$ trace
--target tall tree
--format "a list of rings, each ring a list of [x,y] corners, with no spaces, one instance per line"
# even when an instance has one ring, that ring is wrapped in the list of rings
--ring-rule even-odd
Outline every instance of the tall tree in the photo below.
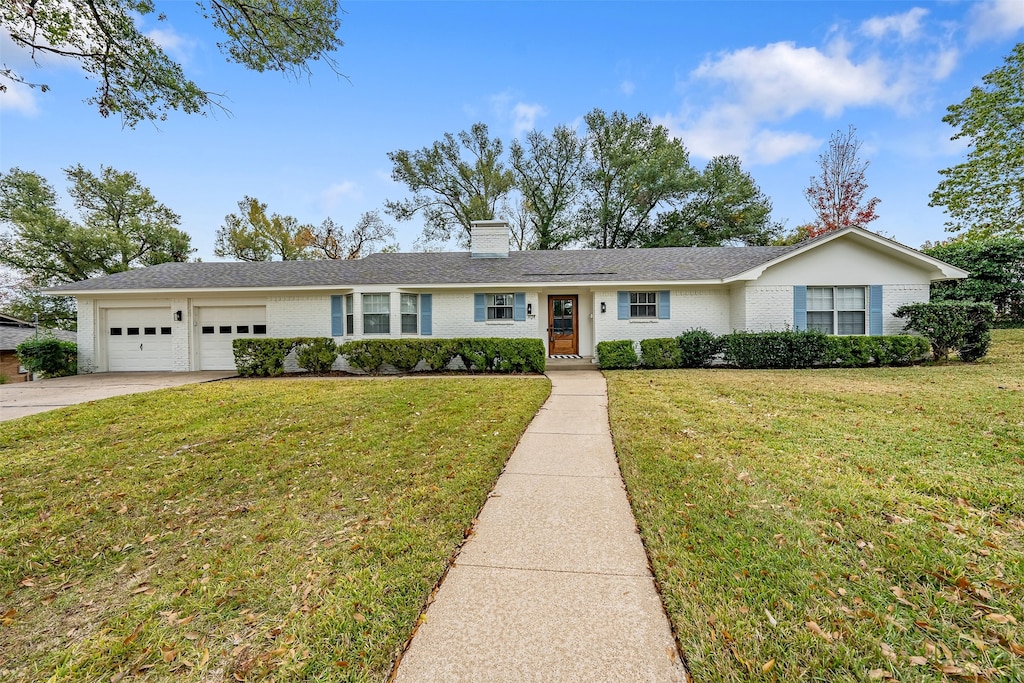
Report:
[[[510,164],[515,174],[517,186],[523,197],[523,206],[531,235],[531,247],[542,250],[562,248],[576,239],[575,226],[572,220],[571,211],[581,192],[581,181],[585,160],[586,142],[567,126],[557,126],[549,138],[537,129],[526,135],[525,145],[513,140],[510,146]]]
[[[379,246],[389,239],[394,239],[395,235],[393,227],[384,222],[376,211],[370,211],[362,214],[352,230],[348,232],[330,218],[325,219],[319,227],[307,226],[299,237],[299,241],[306,244],[318,257],[337,260],[342,259],[347,260],[361,258],[376,252]]]
[[[875,210],[880,200],[876,197],[865,199],[867,185],[864,174],[870,162],[860,160],[859,154],[863,143],[857,138],[855,127],[851,125],[846,132],[838,131],[830,138],[828,150],[819,156],[820,175],[810,179],[810,185],[805,191],[805,197],[816,215],[815,228],[810,236],[815,236],[850,226],[863,226],[879,217]]]
[[[102,166],[99,176],[78,165],[64,170],[70,184],[69,191],[82,222],[76,222],[59,210],[56,193],[46,180],[38,174],[14,168],[0,176],[0,222],[6,227],[0,241],[0,263],[29,276],[37,286],[82,280],[91,277],[169,261],[185,261],[193,251],[188,235],[176,227],[180,222],[179,216],[154,198],[150,190],[139,183],[135,174]]]
[[[657,209],[680,199],[694,188],[697,175],[688,162],[688,154],[680,140],[671,137],[665,127],[656,125],[642,113],[631,119],[621,112],[613,112],[610,116],[598,108],[585,115],[588,133],[589,166],[583,178],[585,193],[576,219],[584,240],[591,247],[604,249],[613,248],[638,247],[646,241]]]
[[[219,104],[219,97],[203,89],[185,76],[181,66],[169,57],[157,43],[141,31],[139,21],[155,13],[159,22],[167,19],[154,0],[6,0],[0,4],[0,24],[14,44],[28,51],[34,60],[40,56],[54,56],[77,61],[89,77],[98,81],[97,93],[87,100],[104,117],[119,113],[125,125],[132,126],[143,120],[165,119],[171,109],[193,114]],[[229,60],[257,72],[276,71],[293,76],[309,75],[312,61],[321,61],[337,72],[337,64],[331,53],[344,45],[337,35],[339,25],[337,0],[198,0],[199,12],[226,38],[217,45]],[[4,66],[0,71],[0,79],[48,90],[48,85],[31,82],[28,75]],[[1,80],[0,91],[7,90]]]
[[[984,237],[999,235],[1024,235],[1024,43],[1018,43],[1005,61],[1005,65],[983,76],[983,87],[973,87],[963,102],[950,106],[943,121],[958,129],[952,140],[964,139],[968,141],[969,151],[965,162],[939,172],[944,177],[931,196],[930,206],[943,206],[951,219],[945,224],[948,231],[966,231],[969,236]]]
[[[645,246],[688,246],[767,245],[781,233],[781,226],[771,220],[772,202],[760,189],[751,175],[743,170],[739,157],[729,155],[711,159],[697,180],[695,189],[677,209],[661,214]]]
[[[1019,324],[1024,321],[1024,236],[1003,235],[989,238],[958,238],[921,249],[924,253],[969,271],[971,276],[966,279],[938,282],[932,284],[931,293],[932,300],[958,300],[991,302],[995,307],[998,320]]]
[[[217,230],[214,252],[216,256],[251,262],[275,260],[307,260],[316,257],[309,245],[307,236],[313,228],[307,225],[300,225],[295,217],[276,214],[266,215],[267,205],[250,196],[245,196],[238,204],[239,212],[225,215],[225,223]]]
[[[503,145],[499,138],[490,139],[486,124],[478,123],[456,135],[445,133],[443,139],[417,151],[398,150],[387,154],[393,165],[392,178],[406,186],[413,196],[404,200],[384,202],[386,213],[401,221],[408,220],[421,213],[424,221],[423,239],[428,242],[449,240],[454,237],[464,244],[469,242],[472,221],[494,219],[501,202],[506,199],[514,183],[513,174],[502,163]]]

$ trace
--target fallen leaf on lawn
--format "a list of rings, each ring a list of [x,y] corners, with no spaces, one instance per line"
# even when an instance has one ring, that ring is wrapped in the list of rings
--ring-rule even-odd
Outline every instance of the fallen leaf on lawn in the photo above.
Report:
[[[822,638],[828,642],[832,642],[833,638],[832,638],[831,634],[825,632],[821,628],[815,621],[809,621],[805,624],[809,630],[816,635]]]
[[[144,544],[147,544],[151,542],[156,539],[156,535],[149,534],[143,538],[141,542]]]
[[[928,661],[926,657],[920,656],[910,656],[908,659],[909,663],[914,666],[921,666],[926,665]]]
[[[167,648],[161,647],[163,660],[165,663],[169,663],[173,661],[178,655],[178,651],[172,648]]]
[[[1016,642],[1010,641],[1007,646],[1011,653],[1018,656],[1024,657],[1024,646],[1017,644]]]
[[[891,646],[886,643],[882,642],[880,645],[880,649],[883,655],[884,656],[894,662],[898,661],[896,653]]]
[[[778,625],[777,621],[769,610],[765,608],[764,610],[767,616],[769,622],[773,627]]]
[[[985,619],[1000,624],[1015,624],[1017,623],[1013,616],[1011,615],[996,613],[992,613],[985,616]]]
[[[122,504],[122,506],[117,510],[117,514],[125,514],[128,510],[128,508],[126,504]]]
[[[964,670],[960,667],[952,664],[947,664],[937,667],[937,670],[942,673],[950,675],[960,675],[964,674]]]
[[[763,675],[769,672],[775,667],[776,663],[776,659],[772,659],[767,662],[761,667]]]
[[[124,639],[123,645],[128,645],[132,643],[138,636],[141,632],[144,626],[145,622],[141,622],[129,636]]]
[[[210,656],[209,650],[205,647],[203,653],[199,661],[198,666],[201,668],[205,666],[209,662]]]
[[[150,589],[150,586],[146,584],[143,584],[138,587],[132,590],[131,594],[135,595],[138,594],[143,593]]]
[[[25,577],[19,584],[20,586],[25,587],[34,587],[36,582],[30,577]]]
[[[892,679],[893,677],[889,672],[883,669],[873,669],[868,672],[868,676],[870,680]]]
[[[362,614],[357,612],[353,614],[353,619],[358,623],[365,623],[366,619],[366,617]]]

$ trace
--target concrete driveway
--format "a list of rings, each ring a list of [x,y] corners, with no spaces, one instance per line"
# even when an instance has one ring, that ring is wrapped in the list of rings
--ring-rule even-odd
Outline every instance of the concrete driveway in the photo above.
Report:
[[[235,376],[235,371],[204,371],[200,372],[135,372],[101,373],[0,385],[0,422],[76,404],[121,395],[145,392],[165,388],[217,380]]]

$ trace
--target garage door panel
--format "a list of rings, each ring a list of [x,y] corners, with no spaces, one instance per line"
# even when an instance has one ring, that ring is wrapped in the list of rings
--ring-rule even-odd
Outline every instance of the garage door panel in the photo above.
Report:
[[[170,324],[171,312],[169,308],[119,308],[106,310],[106,325],[107,371],[166,371],[172,369],[173,328]]]
[[[235,370],[233,340],[240,338],[264,337],[267,335],[266,314],[266,306],[238,306],[236,307],[198,307],[196,311],[198,366],[200,370]]]

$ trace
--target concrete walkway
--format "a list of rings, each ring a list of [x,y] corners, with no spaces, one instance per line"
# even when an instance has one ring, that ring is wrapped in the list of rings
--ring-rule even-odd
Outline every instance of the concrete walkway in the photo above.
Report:
[[[649,569],[617,466],[608,425],[606,384],[601,372],[549,372],[553,392],[527,430],[480,515],[475,530],[450,568],[396,672],[397,683],[454,682],[656,682],[688,681]]]
[[[0,422],[72,405],[111,397],[216,380],[236,376],[235,371],[202,371],[198,372],[119,372],[90,374],[0,385]]]

